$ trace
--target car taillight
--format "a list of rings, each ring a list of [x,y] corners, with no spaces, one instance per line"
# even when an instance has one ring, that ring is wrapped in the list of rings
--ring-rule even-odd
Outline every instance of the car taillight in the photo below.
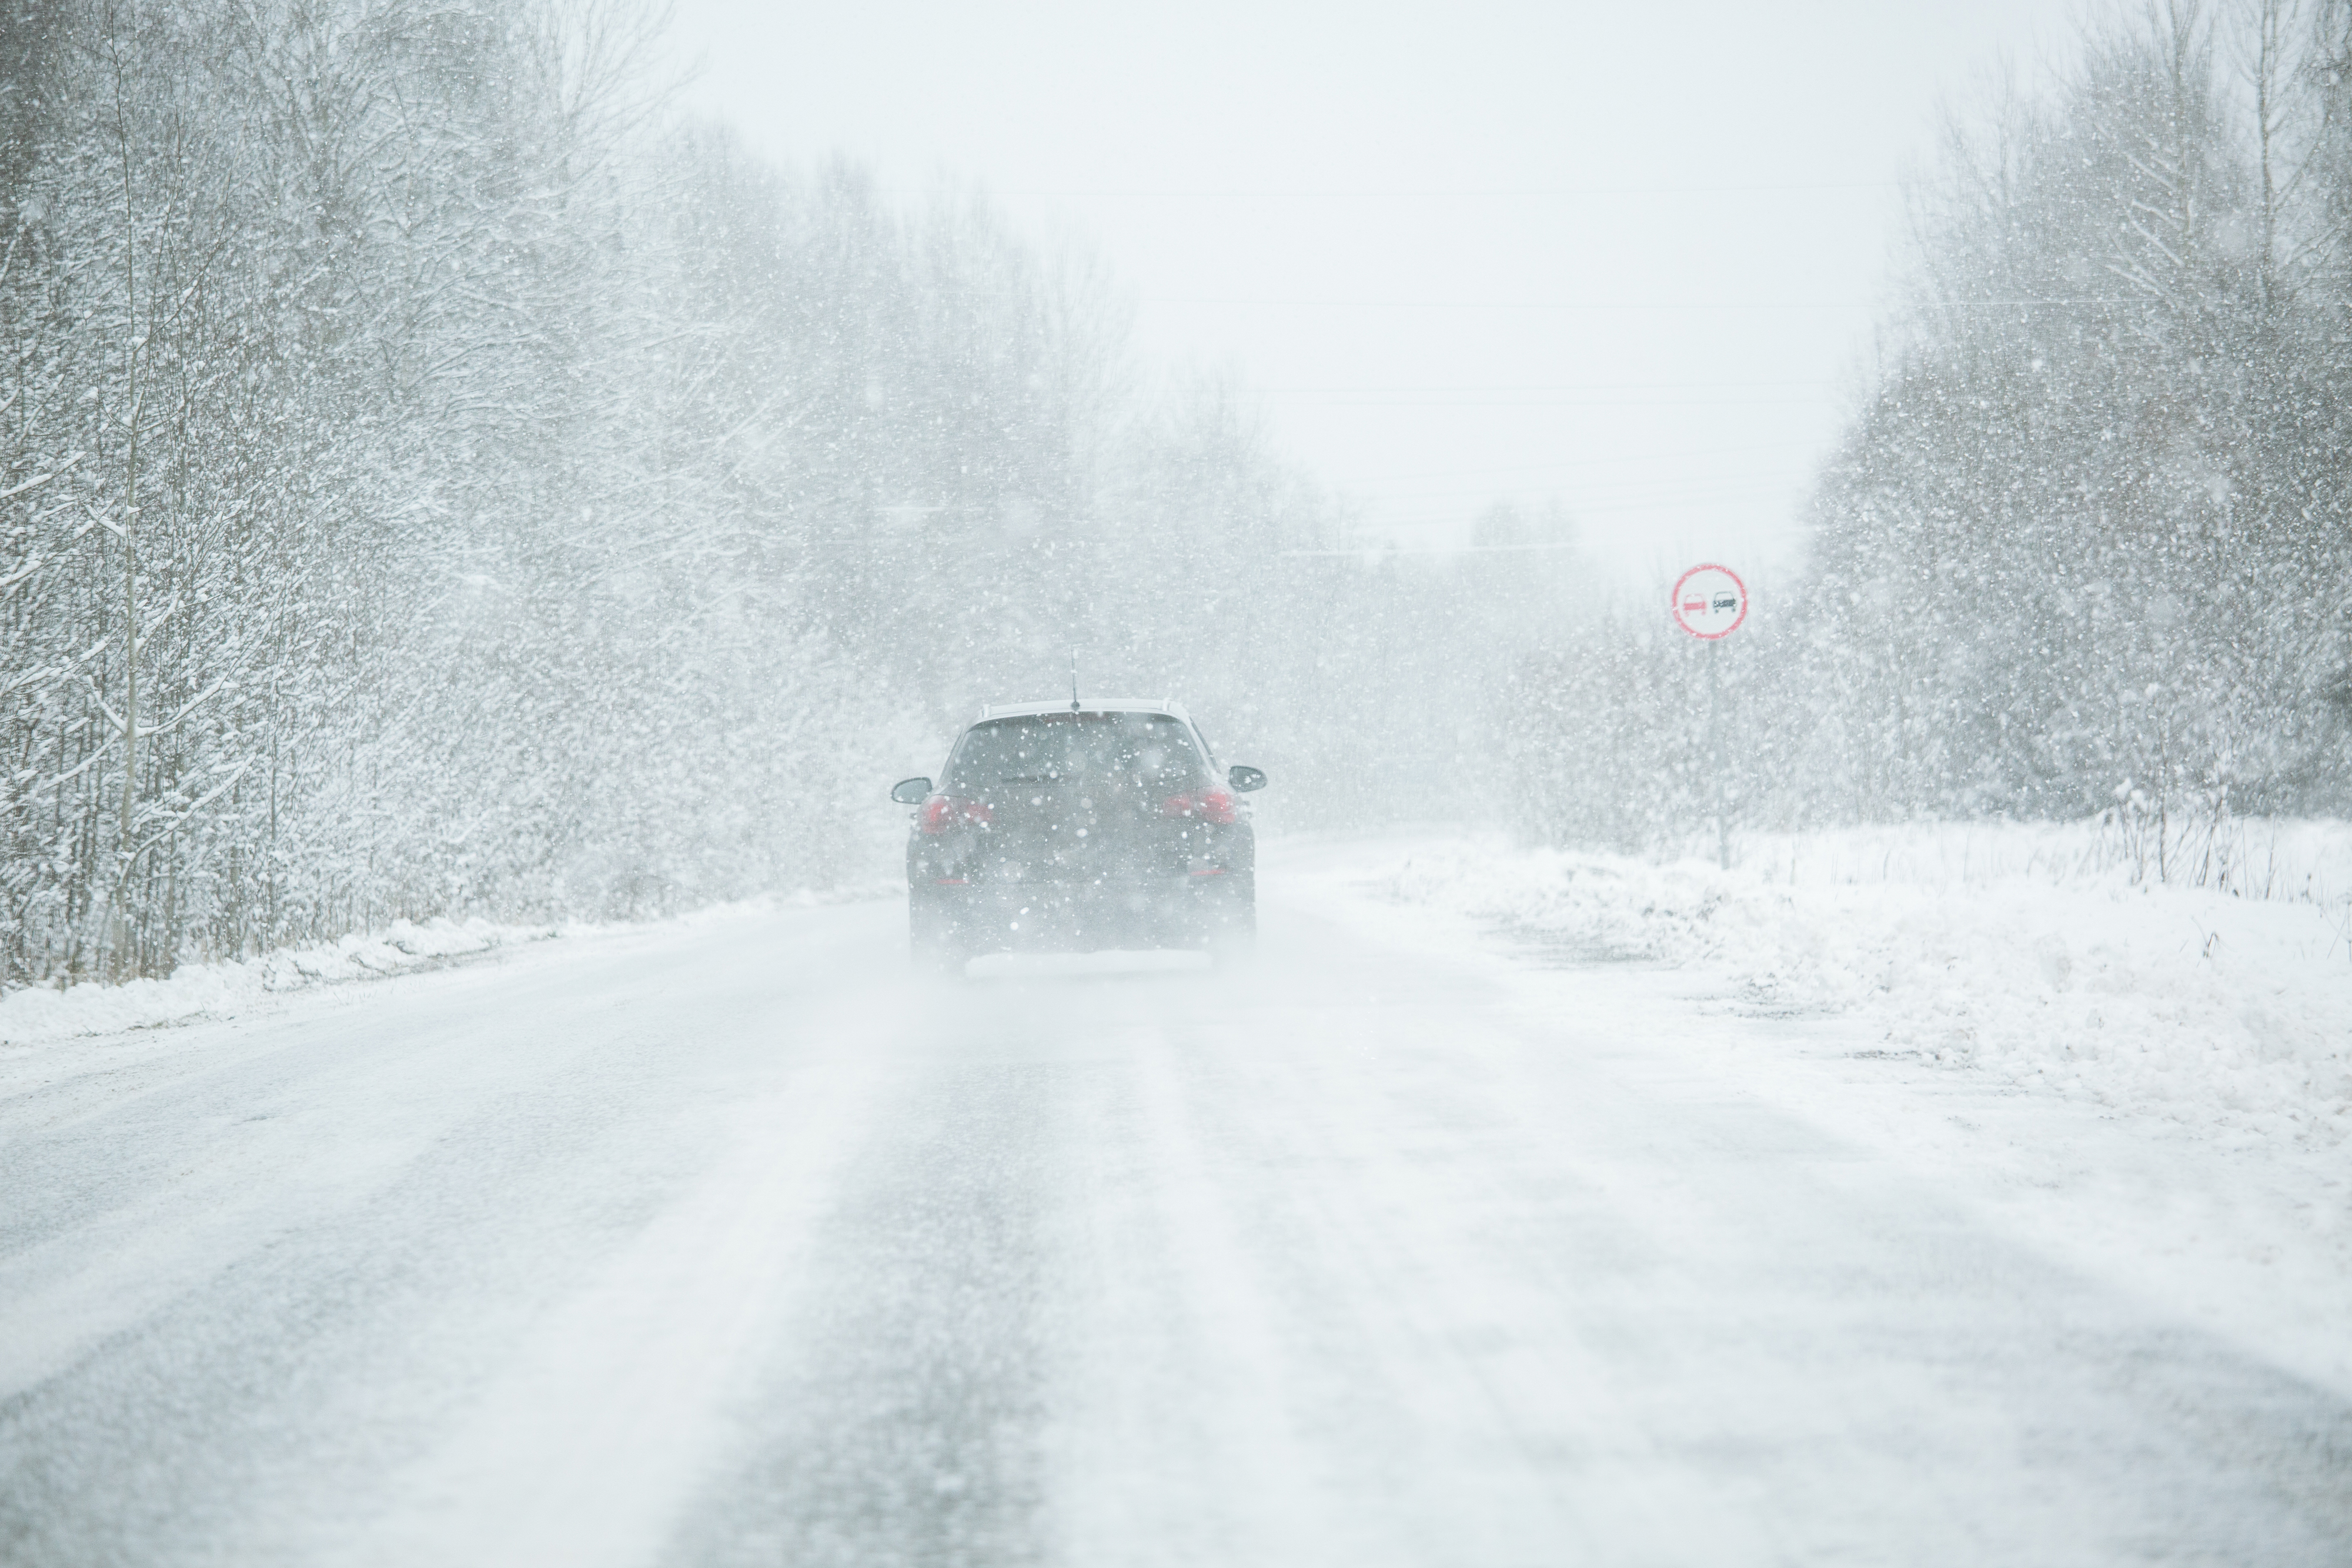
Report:
[[[992,821],[992,812],[987,805],[980,801],[934,793],[924,801],[919,821],[920,831],[929,835],[942,834],[958,826],[984,825]]]
[[[1161,810],[1163,816],[1187,818],[1215,823],[1231,824],[1238,820],[1234,794],[1223,789],[1212,789],[1198,793],[1175,796],[1164,800]]]

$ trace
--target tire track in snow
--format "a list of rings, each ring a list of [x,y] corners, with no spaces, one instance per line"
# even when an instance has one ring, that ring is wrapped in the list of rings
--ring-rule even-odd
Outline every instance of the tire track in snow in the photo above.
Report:
[[[867,1125],[878,1070],[871,1055],[836,1049],[829,1060],[794,1075],[782,1092],[740,1108],[726,1124],[727,1156],[610,1260],[593,1285],[571,1298],[537,1330],[520,1360],[481,1397],[459,1431],[388,1490],[394,1505],[356,1555],[361,1562],[457,1565],[562,1563],[568,1568],[625,1568],[656,1559],[701,1476],[730,1445],[735,1400],[754,1376],[764,1336],[805,1260],[809,1236],[831,1203],[837,1169]]]

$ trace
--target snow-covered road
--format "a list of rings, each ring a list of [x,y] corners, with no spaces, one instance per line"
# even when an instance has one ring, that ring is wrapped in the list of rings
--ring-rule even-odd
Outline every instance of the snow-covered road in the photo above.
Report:
[[[63,1043],[0,1059],[0,1562],[42,1568],[85,1564],[1310,1564],[2352,1563],[2352,1400],[2104,1270],[2079,1268],[1824,1111],[1759,1048],[1775,1025],[1706,1011],[1637,966],[1540,967],[1349,894],[1344,847],[1292,846],[1269,859],[1261,963],[1240,974],[1098,961],[997,963],[956,985],[909,979],[897,904],[751,915],[508,950],[472,966],[310,993],[236,1019]]]

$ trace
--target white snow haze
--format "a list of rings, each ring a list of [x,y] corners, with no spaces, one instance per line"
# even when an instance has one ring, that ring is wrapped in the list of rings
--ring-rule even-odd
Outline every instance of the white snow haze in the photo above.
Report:
[[[0,0],[0,1568],[2352,1568],[2352,0],[1831,0],[1782,4],[758,4],[741,0]]]
[[[1796,506],[1851,408],[1903,212],[1899,181],[1934,149],[1944,107],[1966,99],[2005,55],[2024,62],[2072,25],[2050,0],[1825,0],[1806,4],[1207,4],[1174,8],[1077,4],[773,6],[745,0],[682,0],[674,16],[673,57],[693,72],[684,99],[786,160],[846,154],[910,197],[943,180],[974,184],[1033,230],[1098,253],[1131,291],[1139,344],[1163,361],[1231,371],[1261,397],[1285,448],[1359,505],[1370,536],[1416,548],[1462,541],[1475,513],[1496,501],[1562,504],[1601,560],[1646,581],[1683,558],[1782,562],[1796,546]]]

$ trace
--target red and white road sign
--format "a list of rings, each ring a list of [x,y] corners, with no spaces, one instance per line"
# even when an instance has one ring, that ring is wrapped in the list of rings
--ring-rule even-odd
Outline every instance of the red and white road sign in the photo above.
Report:
[[[1711,641],[1726,637],[1744,622],[1748,609],[1748,595],[1741,580],[1726,567],[1705,563],[1684,573],[1674,588],[1671,611],[1676,625],[1696,637]]]

